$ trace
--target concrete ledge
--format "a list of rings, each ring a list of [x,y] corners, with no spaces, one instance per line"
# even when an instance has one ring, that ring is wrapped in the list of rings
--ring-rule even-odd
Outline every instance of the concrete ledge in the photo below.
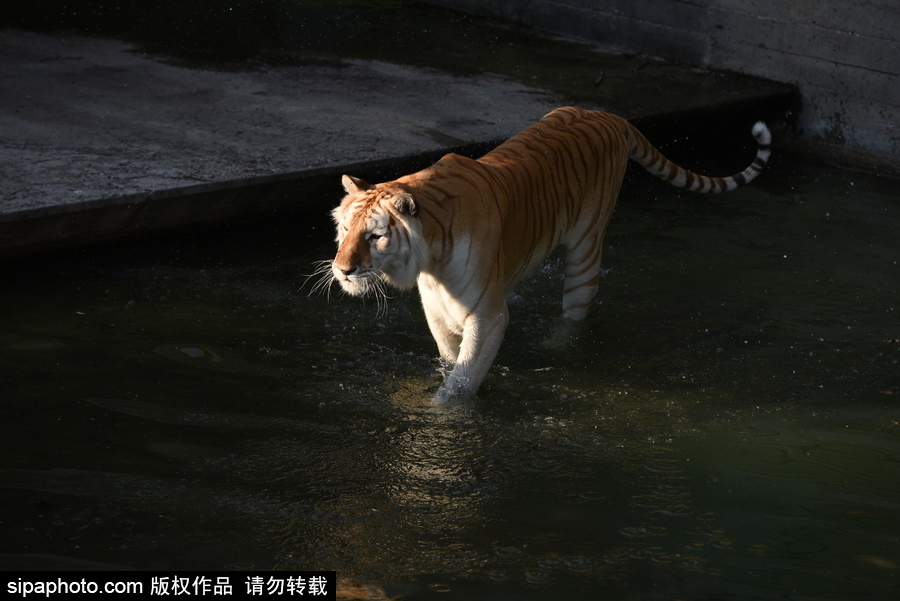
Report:
[[[0,29],[0,132],[0,258],[142,233],[236,218],[246,219],[284,211],[326,211],[341,198],[340,174],[347,172],[380,182],[422,168],[449,151],[477,157],[563,103],[608,110],[630,119],[661,144],[689,132],[695,148],[684,155],[670,154],[689,167],[701,144],[730,152],[752,142],[748,127],[757,118],[778,119],[794,106],[793,88],[759,80],[698,71],[677,65],[598,53],[583,46],[541,40],[545,61],[531,61],[538,71],[494,74],[456,75],[432,68],[356,59],[306,57],[296,65],[274,67],[255,63],[231,70],[197,69],[146,55],[121,42],[68,35],[46,35]],[[557,66],[558,56],[565,56],[566,71]],[[745,167],[741,158],[728,169]]]
[[[89,244],[117,238],[192,225],[214,223],[236,218],[254,219],[280,212],[308,212],[316,209],[324,215],[343,194],[339,176],[346,171],[376,180],[392,178],[435,162],[448,151],[477,157],[501,142],[492,141],[419,154],[346,164],[338,167],[318,168],[301,171],[152,191],[67,204],[59,204],[0,214],[0,259],[67,246]]]

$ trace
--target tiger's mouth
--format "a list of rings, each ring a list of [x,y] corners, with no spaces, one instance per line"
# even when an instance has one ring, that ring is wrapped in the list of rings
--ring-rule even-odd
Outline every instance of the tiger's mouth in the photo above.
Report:
[[[370,276],[362,277],[353,276],[339,281],[340,285],[345,292],[355,296],[361,296],[370,292],[373,287]]]
[[[381,279],[378,273],[373,270],[363,270],[358,268],[352,273],[346,274],[338,270],[334,270],[335,279],[337,280],[344,291],[354,296],[362,296],[379,289],[381,283]]]
[[[378,270],[372,268],[354,269],[349,274],[333,267],[332,281],[337,280],[344,291],[350,295],[363,297],[370,296],[374,297],[378,310],[378,315],[384,315],[387,310],[387,301],[389,297],[386,292],[386,286],[385,275]]]

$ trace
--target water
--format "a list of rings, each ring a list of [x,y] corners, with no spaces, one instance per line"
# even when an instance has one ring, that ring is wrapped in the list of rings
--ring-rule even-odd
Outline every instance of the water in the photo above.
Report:
[[[427,402],[440,381],[436,352],[414,294],[396,294],[382,318],[376,305],[340,295],[308,297],[303,276],[335,250],[326,212],[310,218],[227,226],[68,251],[3,266],[0,312],[0,393],[3,429],[0,474],[0,567],[84,568],[117,566],[159,570],[336,569],[342,579],[413,599],[677,599],[892,599],[900,593],[900,333],[896,183],[782,159],[749,187],[719,198],[693,195],[630,176],[607,237],[599,303],[572,350],[552,354],[535,344],[551,334],[560,305],[560,262],[554,257],[510,299],[511,327],[479,400],[447,409]]]

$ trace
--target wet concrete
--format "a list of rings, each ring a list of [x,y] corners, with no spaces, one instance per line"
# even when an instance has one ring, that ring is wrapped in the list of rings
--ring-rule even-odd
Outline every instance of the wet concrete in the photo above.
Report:
[[[192,65],[119,41],[68,34],[42,34],[0,29],[0,257],[191,224],[332,205],[340,198],[339,175],[347,171],[375,179],[393,177],[428,164],[449,150],[477,156],[564,103],[617,112],[652,131],[664,123],[677,124],[673,136],[699,126],[715,132],[724,124],[759,118],[777,119],[792,107],[793,91],[788,87],[756,79],[701,71],[667,63],[599,52],[579,44],[542,38],[532,47],[494,40],[498,50],[478,62],[485,70],[450,71],[411,59],[410,64],[355,58],[352,54],[306,53],[299,59]]]

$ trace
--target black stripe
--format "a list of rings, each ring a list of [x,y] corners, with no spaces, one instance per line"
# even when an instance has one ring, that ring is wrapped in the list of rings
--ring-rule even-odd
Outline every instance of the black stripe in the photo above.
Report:
[[[677,165],[671,161],[667,160],[664,167],[664,170],[669,172],[665,174],[664,179],[665,181],[670,182],[674,181],[679,175],[679,169]]]

